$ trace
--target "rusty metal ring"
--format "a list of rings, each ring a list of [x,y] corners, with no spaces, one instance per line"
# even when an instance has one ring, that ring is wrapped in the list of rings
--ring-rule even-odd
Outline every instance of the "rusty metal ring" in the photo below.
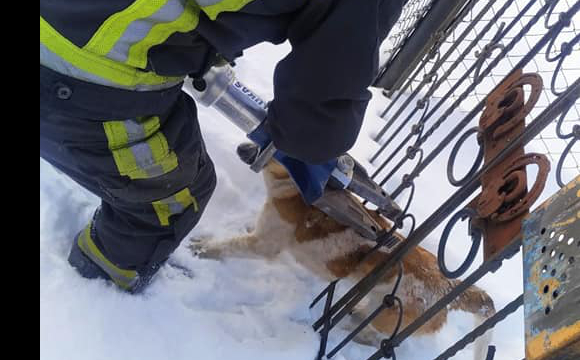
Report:
[[[543,79],[539,74],[535,73],[524,73],[512,84],[510,85],[510,89],[521,86],[526,85],[530,85],[532,88],[528,99],[520,111],[516,116],[519,115],[523,117],[527,116],[532,110],[539,99],[540,96],[543,89]]]
[[[471,219],[477,217],[478,217],[477,212],[473,209],[467,207],[454,214],[447,224],[443,232],[439,242],[437,259],[440,271],[442,272],[444,276],[450,279],[454,279],[464,274],[472,264],[478,252],[481,243],[482,235],[480,231],[476,228],[471,226]],[[447,267],[445,261],[445,250],[450,233],[452,229],[459,220],[465,220],[466,218],[470,218],[470,223],[468,231],[472,241],[472,244],[467,256],[461,265],[455,271],[450,271]]]
[[[531,205],[535,202],[540,195],[545,185],[550,168],[550,163],[548,159],[545,155],[536,153],[530,153],[517,158],[517,159],[512,162],[504,172],[502,176],[503,179],[507,179],[510,174],[518,170],[524,169],[528,165],[535,164],[539,167],[536,179],[533,186],[521,200],[521,201],[504,213],[498,214],[496,213],[492,214],[492,219],[499,222],[508,221],[520,215],[524,212],[529,209]]]
[[[504,180],[504,184],[515,181],[517,185],[514,189],[510,190],[509,193],[505,194],[504,198],[504,202],[511,202],[515,200],[520,196],[527,192],[527,179],[525,171],[521,170],[517,170],[510,173],[506,176]]]
[[[492,130],[494,139],[498,137],[512,129],[518,122],[529,114],[539,99],[543,88],[543,82],[540,75],[533,73],[525,73],[506,86],[505,90],[500,93],[489,97],[487,106],[482,115],[482,119],[480,123],[483,131],[487,131]],[[526,102],[522,107],[514,105],[520,97],[523,101],[523,90],[516,90],[524,85],[530,85],[532,89]],[[497,120],[505,116],[509,112],[516,112],[509,115],[509,119],[502,124],[494,126]],[[508,96],[514,96],[511,94],[515,94],[515,99],[509,105],[503,106],[499,106],[504,102],[509,99]],[[517,107],[519,109],[516,113]]]
[[[460,137],[450,153],[447,165],[447,173],[448,181],[454,186],[458,187],[463,186],[466,182],[477,170],[481,165],[484,155],[483,146],[480,145],[479,150],[474,163],[468,172],[463,178],[458,180],[454,178],[453,171],[454,163],[460,148],[468,137],[474,133],[481,134],[481,129],[477,126],[467,130],[464,134]]]
[[[525,100],[524,92],[522,87],[511,87],[504,92],[501,102],[497,105],[502,105],[505,101],[505,105],[498,108],[497,109],[500,117],[508,116],[508,119],[501,123],[499,123],[493,127],[493,132],[492,136],[493,140],[497,140],[509,133],[521,120],[522,104],[524,104]]]

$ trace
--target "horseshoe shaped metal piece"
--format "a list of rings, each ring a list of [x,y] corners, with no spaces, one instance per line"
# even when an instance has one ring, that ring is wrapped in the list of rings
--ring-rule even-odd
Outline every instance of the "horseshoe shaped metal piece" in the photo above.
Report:
[[[543,81],[540,75],[533,73],[525,73],[510,84],[500,93],[496,94],[492,93],[487,101],[485,110],[480,121],[480,127],[485,131],[493,131],[493,139],[497,139],[506,134],[524,118],[529,114],[539,99],[543,86]],[[523,85],[531,85],[531,91],[527,100],[524,104],[524,94]]]
[[[488,218],[497,222],[503,222],[508,221],[520,215],[527,210],[537,199],[541,193],[545,185],[550,168],[550,163],[547,157],[543,154],[529,153],[514,160],[503,173],[501,177],[489,184],[485,190],[481,195],[477,205],[477,209],[478,215],[482,218]],[[535,182],[531,189],[526,194],[525,167],[532,164],[536,164],[539,168]],[[503,211],[501,207],[515,201],[518,201]],[[515,186],[506,191],[502,191],[503,188],[508,187],[515,182]]]

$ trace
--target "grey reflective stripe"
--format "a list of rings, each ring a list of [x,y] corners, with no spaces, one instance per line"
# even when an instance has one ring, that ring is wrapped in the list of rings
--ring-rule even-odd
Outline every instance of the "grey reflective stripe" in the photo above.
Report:
[[[106,86],[117,87],[111,81],[79,69],[75,67],[51,51],[44,45],[40,42],[40,64],[57,72],[77,79]]]
[[[146,138],[146,132],[143,125],[137,121],[133,119],[128,119],[130,120],[123,121],[124,126],[126,130],[128,138],[128,143],[138,142]]]
[[[155,162],[152,150],[147,142],[139,142],[129,147],[135,159],[137,165],[139,169],[145,171],[150,178],[160,176],[164,174],[163,167]]]
[[[180,191],[166,198],[152,202],[152,206],[157,214],[159,221],[162,226],[169,226],[171,216],[184,213],[183,212],[191,206],[193,206],[193,211],[198,212],[199,208],[195,197],[191,195],[190,189],[186,187]]]
[[[159,202],[168,206],[170,214],[172,215],[181,214],[186,208],[179,202],[175,196],[173,196],[160,200],[159,201]]]
[[[170,212],[173,215],[182,213],[185,209],[185,207],[175,199],[176,202],[170,203],[168,205]]]
[[[170,88],[182,82],[181,80],[172,81],[156,85],[144,85],[140,84],[133,87],[125,86],[112,82],[106,79],[82,70],[76,67],[48,49],[47,47],[40,43],[40,64],[48,68],[61,74],[66,75],[81,80],[96,84],[123,89],[137,91],[155,91]]]
[[[149,178],[155,177],[163,175],[165,173],[163,167],[155,161],[152,150],[149,144],[145,141],[147,136],[146,131],[143,124],[134,119],[129,119],[122,122],[127,134],[128,142],[128,146],[134,157],[138,168],[146,172]]]
[[[209,6],[214,5],[223,1],[224,0],[196,0],[195,2],[200,6]]]
[[[136,276],[132,277],[127,277],[120,273],[121,269],[109,262],[103,261],[100,256],[104,257],[103,253],[99,256],[89,249],[96,248],[96,246],[90,236],[86,236],[87,230],[84,230],[78,238],[78,244],[83,253],[88,257],[110,276],[115,283],[126,289],[130,289],[138,282],[138,275],[135,271]],[[88,245],[91,241],[92,246]]]
[[[129,24],[120,38],[106,56],[111,59],[124,63],[128,60],[129,52],[131,46],[145,39],[154,25],[161,23],[167,23],[175,21],[182,15],[185,10],[185,6],[186,0],[170,0],[165,4],[159,10],[147,18],[139,19]]]

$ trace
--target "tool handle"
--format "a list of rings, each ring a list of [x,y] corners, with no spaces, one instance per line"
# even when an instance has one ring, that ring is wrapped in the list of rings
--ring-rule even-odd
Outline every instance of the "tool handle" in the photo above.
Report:
[[[235,78],[235,74],[229,65],[223,65],[225,66],[213,67],[205,74],[203,79],[196,79],[193,83],[193,87],[192,96],[201,104],[208,107],[213,107],[232,122],[246,134],[249,134],[257,128],[267,116],[267,103],[253,92],[247,87]]]

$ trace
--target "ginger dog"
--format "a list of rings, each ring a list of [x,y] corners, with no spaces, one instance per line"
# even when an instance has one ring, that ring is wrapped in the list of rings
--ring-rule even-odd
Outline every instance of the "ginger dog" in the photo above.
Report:
[[[191,246],[200,257],[218,259],[232,257],[273,259],[283,250],[290,252],[298,262],[320,278],[330,281],[340,278],[347,278],[356,283],[377,265],[389,258],[390,253],[382,250],[375,251],[364,259],[365,255],[376,243],[364,238],[351,229],[338,223],[316,208],[305,203],[284,167],[272,161],[262,170],[267,190],[267,200],[258,218],[253,232],[224,242],[203,241],[195,243]],[[445,278],[438,269],[436,256],[418,245],[402,259],[403,276],[396,295],[404,302],[401,330],[414,320],[456,285],[458,281]],[[448,309],[444,309],[418,330],[416,334],[431,334],[441,329],[446,322],[448,311],[456,309],[475,314],[476,325],[495,313],[493,301],[484,290],[472,286],[450,305]],[[390,293],[397,276],[396,267],[389,271],[372,291],[355,308],[349,321],[345,319],[340,323],[350,331],[381,304],[384,295]],[[358,342],[378,346],[381,339],[390,335],[397,321],[398,311],[396,306],[381,312],[354,340]],[[475,360],[485,359],[489,338],[482,336],[475,344]],[[385,228],[391,228],[384,218],[369,210],[370,214]],[[396,234],[403,242],[403,236]]]

